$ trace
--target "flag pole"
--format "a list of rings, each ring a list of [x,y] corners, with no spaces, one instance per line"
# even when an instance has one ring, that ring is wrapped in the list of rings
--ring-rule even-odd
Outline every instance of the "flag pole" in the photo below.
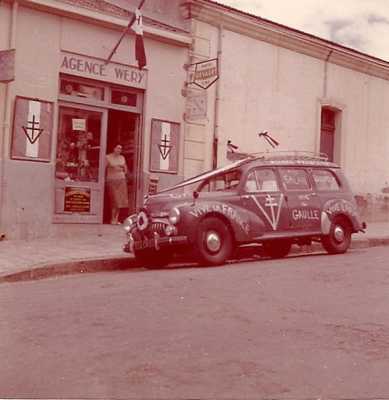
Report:
[[[105,64],[108,64],[109,63],[120,44],[123,39],[131,27],[134,23],[136,18],[135,13],[134,13],[128,25],[124,31],[123,31],[121,36],[105,62]],[[145,1],[146,0],[141,0],[141,1],[138,7],[136,7],[140,10],[142,7]]]

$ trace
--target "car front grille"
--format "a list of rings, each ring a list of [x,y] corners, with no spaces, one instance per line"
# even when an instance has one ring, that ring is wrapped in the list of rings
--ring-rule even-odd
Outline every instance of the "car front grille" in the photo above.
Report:
[[[163,235],[165,232],[164,228],[165,224],[160,222],[152,222],[150,227],[150,231],[153,232],[157,232],[159,234]]]

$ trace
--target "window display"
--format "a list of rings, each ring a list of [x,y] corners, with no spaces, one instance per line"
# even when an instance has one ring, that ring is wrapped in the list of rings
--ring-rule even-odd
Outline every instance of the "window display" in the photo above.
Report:
[[[100,148],[101,122],[102,114],[98,112],[94,111],[64,107],[59,107],[59,126],[56,165],[56,178],[68,181],[84,181],[97,182],[99,174]]]

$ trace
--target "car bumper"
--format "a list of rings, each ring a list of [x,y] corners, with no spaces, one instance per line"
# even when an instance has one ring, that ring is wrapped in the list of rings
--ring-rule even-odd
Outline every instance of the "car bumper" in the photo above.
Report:
[[[180,236],[160,237],[156,236],[156,237],[150,239],[150,238],[145,239],[136,241],[130,238],[128,242],[123,246],[123,251],[129,253],[133,253],[136,251],[149,249],[158,250],[162,248],[173,246],[184,245],[188,243],[188,239],[187,236]]]

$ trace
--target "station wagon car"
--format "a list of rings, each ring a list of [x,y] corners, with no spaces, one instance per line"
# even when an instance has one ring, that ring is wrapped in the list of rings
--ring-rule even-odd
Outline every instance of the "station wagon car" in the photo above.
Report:
[[[189,254],[202,265],[221,265],[241,247],[251,245],[261,248],[262,253],[272,258],[286,257],[293,245],[307,245],[319,241],[329,254],[345,253],[350,246],[352,234],[363,230],[367,227],[358,214],[355,200],[346,179],[338,165],[328,161],[325,157],[297,153],[278,155],[267,153],[256,157],[249,157],[192,178],[147,198],[142,208],[123,223],[128,236],[124,251],[133,252],[137,260],[146,265],[162,266],[170,262],[174,253]]]

